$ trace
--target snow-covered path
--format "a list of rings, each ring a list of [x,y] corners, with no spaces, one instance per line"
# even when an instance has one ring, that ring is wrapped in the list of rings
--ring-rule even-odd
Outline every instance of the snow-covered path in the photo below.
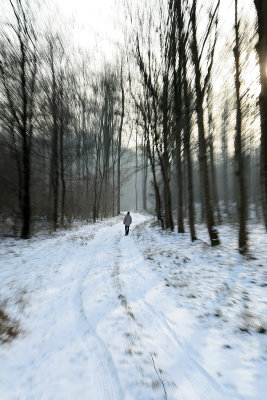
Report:
[[[161,238],[149,225],[151,218],[140,214],[133,215],[134,225],[128,237],[123,236],[124,227],[120,218],[115,218],[99,224],[80,227],[49,239],[33,239],[27,242],[6,241],[5,246],[0,249],[0,277],[3,284],[0,292],[2,299],[10,299],[6,309],[19,315],[25,333],[10,344],[0,345],[0,399],[69,400],[77,399],[102,400],[147,400],[151,399],[196,400],[263,399],[264,384],[262,379],[266,371],[266,339],[254,339],[253,355],[254,365],[247,359],[241,360],[242,348],[233,354],[232,364],[237,364],[229,371],[229,347],[224,348],[223,355],[214,352],[215,346],[213,342],[218,335],[216,324],[204,324],[194,314],[195,310],[205,313],[203,306],[187,293],[185,303],[182,296],[190,281],[177,260],[182,257],[187,262],[189,257],[175,255],[165,248],[167,238]],[[254,349],[262,345],[265,367],[257,358]],[[206,280],[207,285],[213,276],[212,271]],[[241,337],[238,347],[245,342]],[[266,313],[266,300],[262,309]],[[182,274],[178,281],[177,272]],[[164,266],[160,257],[164,257]],[[242,379],[248,380],[242,385]]]

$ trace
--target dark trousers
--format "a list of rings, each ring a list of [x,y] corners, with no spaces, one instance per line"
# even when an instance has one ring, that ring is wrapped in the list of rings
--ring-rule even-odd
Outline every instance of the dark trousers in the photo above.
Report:
[[[128,235],[129,233],[129,229],[130,227],[129,226],[125,226],[125,235]]]

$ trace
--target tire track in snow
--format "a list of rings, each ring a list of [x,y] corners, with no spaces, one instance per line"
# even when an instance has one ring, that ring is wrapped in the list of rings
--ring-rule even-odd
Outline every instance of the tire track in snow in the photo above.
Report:
[[[89,372],[94,386],[92,389],[94,394],[93,400],[123,400],[123,395],[120,386],[120,384],[112,357],[106,345],[93,328],[92,325],[93,321],[90,321],[90,313],[88,313],[85,299],[86,287],[87,283],[92,281],[99,270],[103,271],[103,263],[112,261],[108,249],[115,246],[110,246],[110,230],[114,230],[114,224],[113,226],[101,230],[95,237],[91,245],[90,265],[87,260],[85,272],[80,279],[79,288],[80,296],[76,297],[80,299],[80,305],[81,314],[88,331],[87,336],[87,340],[90,350],[90,360],[92,368]],[[108,247],[105,252],[105,243],[107,243]],[[105,270],[107,269],[107,265],[105,265]],[[105,255],[103,260],[103,254]]]
[[[117,234],[115,241],[115,253],[117,254],[113,270],[111,274],[114,284],[118,299],[120,301],[121,305],[125,311],[128,322],[127,327],[127,333],[125,330],[124,335],[126,338],[127,343],[127,347],[124,354],[132,356],[134,354],[139,356],[143,354],[143,351],[140,351],[140,349],[133,349],[139,346],[143,349],[143,345],[142,344],[141,339],[135,331],[134,333],[129,330],[129,326],[131,326],[133,321],[140,329],[142,326],[136,319],[130,305],[129,304],[123,290],[124,284],[120,276],[120,266],[121,258],[122,254],[120,244],[121,246],[121,237]],[[142,371],[142,367],[139,366],[139,372]]]
[[[90,261],[94,262],[94,246],[95,242],[92,238],[92,233],[98,229],[105,230],[100,224],[96,227],[85,227],[55,238],[31,241],[29,246],[21,246],[21,254],[11,259],[15,272],[7,276],[5,280],[7,287],[11,279],[18,285],[23,282],[31,296],[26,323],[30,326],[26,336],[19,341],[15,342],[6,355],[5,374],[12,383],[8,385],[1,382],[10,396],[6,397],[1,391],[1,399],[22,398],[65,400],[72,400],[76,398],[98,400],[121,400],[119,384],[113,371],[113,363],[109,358],[105,347],[94,334],[91,326],[86,318],[83,307],[83,282],[91,267]],[[27,268],[22,268],[24,263],[28,259]]]
[[[140,338],[140,342],[147,353],[154,353],[159,355],[158,360],[159,366],[161,359],[164,363],[164,358],[170,358],[176,365],[177,378],[174,383],[168,375],[168,371],[162,371],[162,378],[165,382],[167,391],[180,396],[184,399],[209,400],[226,400],[227,398],[219,384],[213,378],[195,359],[190,349],[190,344],[179,340],[162,312],[158,312],[146,298],[149,292],[154,290],[153,284],[158,285],[161,279],[155,280],[155,273],[151,269],[147,270],[146,263],[137,246],[133,240],[129,240],[127,248],[121,249],[121,269],[124,274],[125,288],[124,290],[128,308],[131,309],[137,324],[137,333]],[[146,279],[142,273],[143,268],[146,270]],[[134,260],[131,262],[126,263],[126,260]],[[160,338],[159,343],[154,338]],[[122,267],[127,263],[127,268]],[[148,283],[151,277],[151,285]],[[150,235],[148,229],[146,234]],[[140,237],[140,231],[137,235]]]
[[[123,231],[120,235],[114,234],[118,227],[114,227],[109,230],[108,235],[103,235],[101,249],[106,254],[104,258],[108,260],[108,264],[102,265],[104,259],[100,257],[99,267],[101,268],[100,278],[93,274],[87,277],[98,287],[97,280],[102,279],[101,294],[101,298],[105,297],[105,292],[103,287],[108,286],[108,291],[113,293],[113,299],[115,303],[111,309],[107,309],[103,315],[102,305],[99,310],[102,315],[98,316],[97,327],[97,334],[108,348],[111,354],[120,379],[125,398],[133,400],[162,399],[164,394],[161,387],[161,382],[158,378],[157,374],[153,365],[152,355],[156,362],[157,355],[147,350],[139,333],[142,327],[135,317],[124,293],[124,285],[126,284],[120,276],[121,252],[121,248],[124,239],[126,247],[128,238],[124,238]],[[96,297],[92,300],[95,310],[100,299]],[[99,315],[97,311],[90,309],[89,314]],[[106,274],[103,272],[103,268],[109,273],[108,282]],[[138,215],[136,219],[144,220],[144,217]],[[113,247],[112,255],[110,253],[109,246]],[[87,304],[85,305],[87,316],[88,312]],[[105,242],[109,243],[106,249]],[[114,236],[111,241],[112,234]]]
[[[162,371],[156,364],[157,353],[155,351],[155,347],[146,345],[143,339],[144,334],[147,335],[146,329],[144,329],[144,325],[140,322],[131,306],[131,302],[128,301],[127,295],[123,289],[128,284],[123,279],[121,275],[121,265],[128,265],[128,263],[124,256],[122,249],[124,243],[125,243],[124,252],[129,250],[126,240],[133,243],[132,239],[128,236],[126,239],[117,237],[116,242],[116,249],[117,257],[112,276],[114,280],[114,285],[117,290],[118,298],[119,299],[128,319],[128,324],[126,335],[128,346],[125,352],[127,355],[131,356],[131,364],[135,363],[136,372],[139,377],[139,381],[135,382],[137,387],[138,383],[143,387],[150,388],[149,398],[162,398],[167,399],[164,382],[162,376]],[[145,277],[138,270],[134,268],[135,273],[145,282]],[[175,385],[172,381],[167,383],[171,386]],[[142,398],[146,398],[145,395],[142,394]],[[136,247],[136,251],[138,255],[138,250]]]

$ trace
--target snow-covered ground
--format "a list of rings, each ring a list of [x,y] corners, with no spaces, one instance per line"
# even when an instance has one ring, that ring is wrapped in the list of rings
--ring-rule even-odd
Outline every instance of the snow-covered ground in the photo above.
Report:
[[[205,227],[198,227],[198,235],[202,240],[192,244],[188,234],[162,232],[148,215],[133,214],[133,224],[129,236],[125,238],[122,216],[92,225],[85,225],[50,237],[40,236],[27,241],[3,239],[0,249],[0,300],[7,300],[5,310],[13,317],[19,318],[22,333],[10,343],[0,344],[0,400],[156,400],[160,399],[191,400],[263,400],[267,398],[267,334],[263,332],[267,327],[267,236],[259,226],[254,226],[250,235],[252,256],[245,259],[236,252],[236,231],[229,227],[220,227],[221,246],[213,249],[209,246]]]

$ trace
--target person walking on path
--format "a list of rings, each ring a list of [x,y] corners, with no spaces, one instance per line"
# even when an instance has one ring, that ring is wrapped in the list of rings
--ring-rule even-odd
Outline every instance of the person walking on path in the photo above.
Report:
[[[126,237],[129,233],[129,229],[132,222],[132,217],[130,216],[130,212],[128,211],[125,217],[123,222],[125,226],[125,235]]]

